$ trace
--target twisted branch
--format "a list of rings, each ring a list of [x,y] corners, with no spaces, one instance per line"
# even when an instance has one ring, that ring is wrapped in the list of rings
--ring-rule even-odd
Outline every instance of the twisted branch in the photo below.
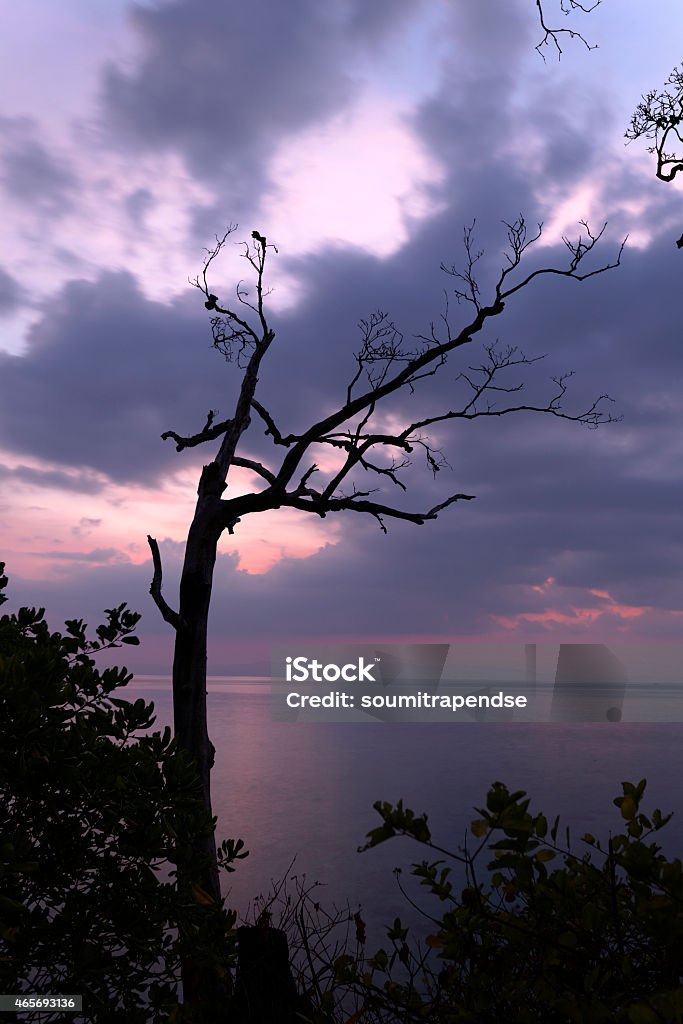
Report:
[[[177,632],[181,627],[182,621],[179,615],[168,604],[161,593],[162,579],[162,567],[159,549],[157,541],[148,534],[147,539],[152,554],[154,571],[152,581],[150,587],[150,593],[164,620],[170,624]]]

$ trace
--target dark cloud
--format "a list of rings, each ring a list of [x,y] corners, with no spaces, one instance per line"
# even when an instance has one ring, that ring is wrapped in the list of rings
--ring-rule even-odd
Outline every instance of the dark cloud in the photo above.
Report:
[[[12,199],[57,217],[72,205],[79,180],[72,169],[61,159],[53,155],[37,136],[37,129],[29,119],[23,118],[12,119],[0,117],[0,133],[3,139],[3,151],[0,163],[0,178],[8,194]]]
[[[95,469],[118,481],[152,482],[181,463],[171,442],[162,442],[159,435],[170,428],[189,435],[202,427],[208,408],[225,409],[238,378],[228,367],[218,383],[215,370],[222,369],[220,357],[211,350],[203,305],[193,294],[168,306],[145,300],[130,274],[104,272],[96,282],[72,281],[51,301],[42,321],[31,329],[26,355],[0,354],[0,434],[3,443],[14,451],[28,453],[68,466]],[[96,486],[87,475],[82,477],[88,490]]]
[[[99,493],[103,488],[104,482],[101,477],[91,472],[82,472],[68,473],[58,470],[41,470],[22,465],[10,467],[0,464],[0,480],[17,481],[40,488],[46,487],[69,491],[73,491],[83,494],[92,494]]]
[[[340,16],[344,18],[344,28],[351,44],[369,45],[374,47],[393,41],[397,32],[402,28],[408,18],[426,7],[424,0],[377,0],[371,5],[362,0],[351,0],[340,7]]]
[[[420,136],[449,169],[453,180],[444,185],[444,193],[451,196],[453,182],[457,181],[459,192],[474,173],[488,177],[489,166],[496,161],[501,147],[513,140],[515,123],[525,119],[526,111],[519,111],[514,100],[522,64],[526,59],[533,40],[533,23],[530,18],[527,3],[495,4],[495,9],[481,5],[456,4],[449,10],[448,53],[444,60],[439,89],[423,102],[410,121]],[[507,191],[509,176],[514,173],[514,163],[507,154],[502,184]],[[496,171],[500,188],[502,168],[498,165]],[[494,189],[487,193],[493,198],[498,190]]]
[[[537,75],[539,93],[537,102],[526,106],[523,111],[517,110],[516,127],[520,137],[520,150],[532,138],[536,158],[535,177],[540,181],[551,183],[556,190],[576,183],[581,175],[593,172],[597,175],[605,161],[605,149],[610,140],[619,138],[622,130],[607,94],[597,95],[594,88],[573,81],[570,87],[566,81],[547,81],[547,76]],[[567,102],[569,89],[571,89],[571,103]]]
[[[21,303],[23,290],[19,284],[11,274],[0,267],[0,315],[5,315],[14,312]]]
[[[340,66],[339,5],[320,5],[312,0],[295,0],[283,7],[261,0],[248,4],[226,4],[216,0],[176,0],[159,7],[134,7],[131,15],[143,54],[132,72],[111,65],[104,80],[103,101],[104,117],[114,134],[114,141],[145,150],[175,150],[183,155],[196,176],[219,180],[228,170],[237,178],[254,184],[280,138],[343,106],[353,94],[353,85]]]

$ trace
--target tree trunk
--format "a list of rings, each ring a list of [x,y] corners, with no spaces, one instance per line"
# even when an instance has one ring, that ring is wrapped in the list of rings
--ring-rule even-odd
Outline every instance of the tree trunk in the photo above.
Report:
[[[195,762],[199,775],[202,799],[208,812],[212,813],[210,785],[210,772],[213,761],[213,750],[208,733],[206,708],[207,631],[213,572],[216,555],[217,537],[193,539],[193,528],[188,537],[181,582],[179,613],[181,622],[176,634],[173,670],[174,732],[179,745]],[[212,866],[207,877],[200,883],[214,899],[220,899],[220,894],[214,836],[208,836],[205,844]]]
[[[283,930],[257,924],[256,926],[243,926],[238,929],[239,965],[234,998],[232,1004],[235,1020],[241,1024],[296,1024],[308,1018],[301,1015],[312,1009],[299,994],[291,971],[287,936]]]
[[[173,669],[174,732],[179,745],[195,763],[199,776],[202,800],[208,812],[212,814],[210,776],[214,752],[208,733],[206,707],[207,633],[212,584],[218,540],[222,531],[216,524],[216,499],[203,494],[205,472],[200,483],[200,496],[187,540],[180,588],[179,621],[176,633]],[[206,1004],[206,1022],[226,1019],[216,1016],[216,1007],[223,1006],[227,1014],[228,992],[222,979],[188,961],[183,967],[182,973],[185,1002],[192,1005],[192,1020],[204,1021],[201,1004]],[[203,877],[196,880],[217,904],[222,900],[217,862],[215,836],[213,832],[201,841],[200,848],[208,857],[208,866]]]

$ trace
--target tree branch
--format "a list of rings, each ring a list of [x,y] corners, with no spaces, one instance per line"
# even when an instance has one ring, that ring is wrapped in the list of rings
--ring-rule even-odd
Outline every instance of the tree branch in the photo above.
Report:
[[[150,593],[164,620],[168,622],[176,631],[181,627],[182,621],[179,615],[168,604],[165,600],[161,592],[162,580],[162,567],[159,549],[157,541],[148,534],[147,539],[152,554],[154,571],[152,581],[150,587]]]
[[[239,456],[235,456],[232,461],[233,465],[248,469],[258,474],[271,484],[275,484],[275,475],[268,469],[259,462]]]
[[[569,421],[581,423],[591,428],[608,423],[620,422],[623,417],[614,417],[598,408],[602,401],[613,401],[609,395],[600,395],[587,410],[577,414],[565,413],[559,405],[567,391],[566,381],[574,375],[574,370],[550,379],[559,389],[544,405],[523,404],[498,408],[487,399],[485,408],[479,408],[477,404],[481,398],[492,392],[509,394],[523,392],[525,383],[508,386],[497,385],[493,383],[497,373],[512,366],[531,365],[546,357],[541,356],[528,359],[522,352],[516,358],[517,346],[509,346],[500,354],[494,345],[486,345],[485,350],[490,361],[479,366],[469,366],[470,372],[483,374],[483,381],[475,382],[467,373],[461,372],[455,380],[464,380],[473,392],[472,398],[461,408],[412,422],[405,432],[408,439],[413,432],[434,424],[453,419],[471,420],[485,416],[500,416],[518,412],[532,412],[549,414]]]
[[[216,413],[214,410],[209,410],[206,423],[202,431],[194,435],[187,437],[180,436],[175,431],[167,431],[161,434],[161,438],[164,440],[171,438],[176,442],[176,451],[181,452],[184,448],[193,447],[221,436],[230,426],[233,420],[227,419],[217,424],[212,424]]]
[[[576,243],[563,236],[562,240],[571,255],[569,267],[565,269],[553,268],[541,268],[533,272],[515,285],[506,289],[502,286],[510,274],[518,267],[525,252],[542,234],[542,224],[538,224],[538,231],[532,236],[528,238],[525,218],[521,216],[511,224],[504,222],[508,230],[508,239],[511,253],[505,255],[509,264],[502,271],[496,287],[496,299],[501,302],[527,286],[531,281],[540,276],[551,275],[566,277],[580,282],[620,266],[622,254],[628,239],[628,234],[622,241],[615,261],[582,274],[577,272],[579,265],[594,248],[601,238],[607,226],[606,221],[597,235],[593,235],[586,221],[578,222],[586,229],[587,240],[580,234]]]
[[[394,334],[395,328],[386,319],[385,314],[378,313],[365,330],[361,359],[367,346],[367,340],[378,329],[391,329],[391,345],[387,351],[375,353],[372,357],[378,361],[384,359],[394,373],[377,371],[368,391],[348,401],[337,411],[314,424],[296,439],[290,439],[290,448],[276,477],[275,492],[284,494],[309,446],[333,435],[337,428],[362,413],[364,424],[381,399],[406,387],[412,390],[416,381],[435,372],[444,364],[449,353],[471,342],[474,335],[482,330],[488,320],[502,314],[507,300],[538,277],[550,274],[583,281],[619,266],[626,239],[621,243],[616,260],[586,272],[581,272],[583,262],[604,235],[605,225],[598,234],[593,234],[585,221],[580,222],[586,233],[575,242],[563,238],[570,257],[566,268],[546,267],[537,269],[515,284],[507,284],[526,252],[542,234],[542,224],[532,236],[528,235],[525,219],[521,215],[514,223],[507,224],[509,250],[505,254],[506,264],[500,273],[493,290],[493,301],[488,305],[483,304],[473,274],[473,267],[482,254],[474,253],[471,227],[465,234],[467,265],[464,273],[442,265],[442,269],[458,280],[465,282],[466,287],[456,286],[456,297],[470,302],[475,308],[475,316],[456,334],[452,334],[447,315],[444,319],[445,337],[439,339],[434,330],[417,352],[404,352]],[[399,436],[406,440],[406,431]]]
[[[362,341],[344,404],[300,434],[283,436],[269,411],[255,398],[259,364],[275,335],[266,323],[264,335],[251,347],[233,418],[214,425],[212,410],[201,433],[188,438],[167,431],[179,446],[188,446],[223,434],[219,454],[202,473],[198,496],[212,503],[207,509],[208,519],[219,531],[227,529],[231,534],[242,516],[288,506],[324,517],[330,512],[351,511],[371,514],[386,532],[385,517],[422,524],[458,500],[472,500],[474,495],[457,493],[425,512],[405,511],[370,497],[375,490],[360,490],[352,474],[359,469],[406,491],[401,473],[411,465],[409,457],[416,448],[422,452],[433,475],[448,464],[441,450],[420,433],[424,428],[451,420],[506,415],[515,412],[544,413],[592,427],[617,420],[599,406],[610,397],[602,394],[585,411],[565,412],[561,405],[571,373],[551,378],[556,388],[545,404],[532,402],[501,403],[499,397],[522,393],[525,384],[500,378],[501,374],[517,366],[533,364],[543,357],[528,358],[513,346],[499,351],[491,343],[483,346],[488,359],[461,372],[456,378],[470,389],[461,406],[413,421],[390,432],[374,429],[371,423],[380,400],[406,389],[413,392],[418,382],[436,374],[453,351],[471,343],[475,335],[504,311],[507,301],[541,275],[552,274],[582,281],[619,266],[625,239],[614,261],[586,270],[585,262],[603,236],[605,226],[595,235],[584,221],[578,241],[563,240],[569,256],[564,266],[542,266],[516,281],[516,273],[527,250],[540,238],[542,225],[529,234],[523,217],[506,224],[508,243],[504,264],[489,289],[488,302],[483,295],[474,271],[483,254],[474,247],[474,224],[465,230],[464,243],[466,256],[465,269],[441,267],[455,279],[455,294],[458,302],[471,305],[473,315],[459,331],[452,330],[446,305],[439,333],[432,323],[429,333],[417,335],[418,347],[407,347],[403,336],[382,310],[361,321]],[[288,449],[276,471],[251,458],[236,455],[236,447],[249,425],[251,409],[258,413],[274,443]],[[268,485],[262,490],[223,499],[227,474],[231,464],[254,472]],[[317,489],[309,482],[319,468],[310,456],[315,445],[327,445],[345,452],[341,467],[330,473]],[[245,250],[261,284],[267,243],[263,235],[257,235],[257,251]],[[354,395],[354,390],[363,375],[368,383],[366,391]],[[349,479],[352,493],[341,493],[339,489]],[[376,458],[382,450],[393,450],[389,459]],[[210,254],[207,266],[222,243],[219,239],[217,249]],[[301,468],[305,459],[309,459],[308,469]]]
[[[376,502],[365,500],[362,496],[363,492],[358,492],[347,497],[325,498],[321,495],[306,499],[295,492],[287,492],[281,504],[314,513],[323,518],[330,512],[343,511],[353,511],[369,514],[377,519],[383,532],[388,533],[382,519],[383,516],[422,525],[428,520],[436,519],[439,512],[460,500],[473,501],[477,496],[460,493],[453,495],[425,512],[409,512]]]
[[[276,426],[273,419],[261,403],[254,398],[252,398],[251,406],[257,412],[266,425],[267,429],[265,432],[266,436],[272,436],[274,443],[278,445],[288,446],[297,438],[291,434],[285,439]]]
[[[231,342],[238,341],[242,347],[250,343],[258,344],[259,337],[252,327],[232,310],[218,304],[218,297],[210,291],[207,274],[213,262],[221,252],[230,236],[237,228],[236,224],[230,226],[222,237],[216,236],[216,245],[211,249],[206,249],[207,256],[204,261],[201,278],[197,277],[189,282],[206,296],[205,309],[214,310],[222,316],[213,317],[211,322],[214,338],[214,346],[220,349],[227,358],[231,357]],[[239,282],[236,291],[238,300],[243,301]],[[227,326],[227,332],[221,329]]]
[[[544,48],[552,44],[555,48],[559,61],[563,52],[559,39],[560,35],[566,35],[572,40],[579,40],[589,51],[597,48],[597,44],[590,44],[581,33],[569,27],[559,28],[551,28],[546,24],[542,0],[535,0],[541,27],[544,33],[543,39],[537,44],[536,49],[545,61]],[[596,0],[591,4],[586,4],[577,0],[560,0],[560,9],[563,15],[568,16],[573,11],[580,11],[584,13],[590,13],[600,5],[601,0]]]
[[[207,309],[216,311],[219,315],[212,317],[211,323],[214,346],[230,361],[236,356],[238,364],[245,371],[233,418],[224,422],[220,449],[214,461],[216,474],[225,482],[230,467],[233,463],[237,444],[250,423],[250,412],[257,383],[260,364],[275,336],[266,319],[263,302],[265,295],[263,285],[267,248],[276,248],[267,244],[266,238],[257,231],[252,232],[253,245],[245,242],[243,255],[256,272],[257,305],[253,305],[245,300],[246,292],[239,282],[237,286],[237,299],[258,314],[261,335],[247,321],[228,308],[220,305],[217,296],[210,291],[207,274],[213,262],[223,249],[229,236],[237,226],[232,224],[222,238],[217,236],[214,248],[207,251],[201,277],[192,282],[207,298],[205,305]],[[194,439],[181,438],[171,432],[166,434],[183,446]],[[210,427],[202,432],[200,443],[204,436],[217,428]]]

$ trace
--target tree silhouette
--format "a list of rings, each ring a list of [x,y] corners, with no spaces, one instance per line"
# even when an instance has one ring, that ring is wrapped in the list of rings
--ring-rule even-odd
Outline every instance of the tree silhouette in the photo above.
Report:
[[[502,315],[507,302],[540,278],[552,275],[582,282],[619,265],[624,242],[614,261],[588,270],[585,262],[604,232],[593,234],[585,223],[584,233],[574,242],[564,238],[568,256],[563,266],[540,267],[524,275],[518,270],[527,251],[541,235],[541,225],[530,234],[522,217],[506,226],[508,245],[503,266],[485,302],[474,271],[482,253],[474,250],[473,227],[464,231],[465,268],[441,267],[453,280],[455,298],[470,313],[461,327],[453,329],[447,301],[440,321],[408,344],[385,312],[376,311],[360,323],[361,340],[340,407],[316,419],[300,433],[287,433],[256,396],[260,367],[276,337],[266,312],[265,268],[273,246],[255,231],[242,252],[255,277],[255,298],[252,303],[242,283],[237,285],[235,307],[219,302],[209,287],[208,273],[236,226],[231,226],[208,252],[201,274],[193,283],[212,305],[211,327],[214,347],[244,372],[232,417],[218,421],[212,409],[199,433],[184,435],[168,429],[161,438],[174,440],[178,451],[216,441],[219,449],[201,471],[195,512],[187,537],[177,610],[171,607],[162,594],[162,566],[158,543],[148,536],[155,569],[150,591],[160,613],[176,632],[173,671],[174,726],[177,742],[196,761],[206,808],[211,811],[210,778],[214,749],[208,737],[206,709],[207,626],[218,541],[224,532],[235,533],[246,516],[280,508],[294,508],[323,518],[333,513],[347,512],[371,515],[386,534],[387,522],[395,519],[423,525],[457,502],[473,500],[474,495],[457,492],[428,507],[405,508],[385,492],[390,489],[399,499],[408,489],[404,478],[414,456],[424,459],[435,476],[446,463],[443,454],[424,432],[433,425],[523,412],[540,413],[594,427],[614,419],[602,406],[610,397],[602,394],[584,411],[568,412],[562,406],[570,373],[555,378],[548,399],[540,405],[523,400],[524,382],[510,382],[510,373],[539,361],[514,348],[485,343],[481,360],[468,365],[457,378],[465,394],[460,404],[413,420],[406,414],[404,426],[390,431],[376,421],[379,406],[393,395],[411,393],[440,371],[451,354],[470,345],[488,321]],[[238,452],[255,417],[271,440],[274,465]],[[224,498],[230,467],[248,468],[261,480],[262,488],[233,497]],[[220,895],[213,840],[207,836],[205,849],[215,864],[202,885],[218,901]],[[338,468],[324,474],[317,465],[311,450],[319,446],[338,455]],[[375,480],[377,487],[359,486],[360,473]]]
[[[651,90],[643,96],[633,115],[625,136],[630,142],[643,136],[654,143],[647,150],[657,158],[656,175],[661,181],[672,182],[683,166],[683,138],[680,125],[683,120],[683,65],[673,69],[666,81],[663,91]],[[676,147],[671,151],[670,146]]]
[[[665,182],[670,183],[683,168],[683,138],[681,126],[683,122],[683,65],[673,69],[667,79],[663,91],[651,90],[643,96],[633,115],[624,137],[630,142],[643,137],[652,143],[647,151],[656,157],[656,177]],[[678,249],[683,248],[683,234],[676,242]]]

